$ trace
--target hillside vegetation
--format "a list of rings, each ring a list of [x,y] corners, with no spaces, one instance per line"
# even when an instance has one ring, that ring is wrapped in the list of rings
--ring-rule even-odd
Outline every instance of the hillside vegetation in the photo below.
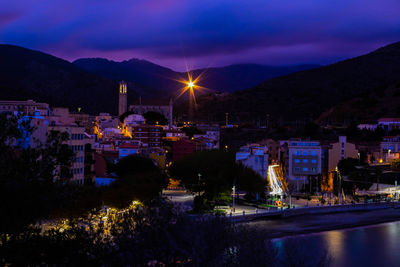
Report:
[[[274,120],[285,119],[290,120],[310,118],[318,118],[323,112],[327,112],[333,108],[337,111],[344,106],[336,106],[337,104],[352,100],[361,99],[365,100],[360,106],[363,112],[371,114],[370,119],[374,119],[378,116],[393,116],[397,111],[398,102],[385,100],[380,95],[387,91],[389,97],[396,93],[390,91],[400,87],[400,41],[379,49],[366,55],[343,61],[327,66],[270,79],[250,89],[223,96],[213,94],[201,97],[199,103],[199,116],[206,119],[209,114],[215,114],[217,119],[223,121],[225,117],[225,112],[229,112],[232,119],[242,122],[263,119],[269,114]],[[341,116],[336,116],[337,112],[333,113],[325,113],[324,120],[346,120],[351,119],[353,110],[349,110]],[[377,112],[368,110],[377,108],[372,102],[379,101],[386,108]],[[331,119],[330,114],[334,115]]]

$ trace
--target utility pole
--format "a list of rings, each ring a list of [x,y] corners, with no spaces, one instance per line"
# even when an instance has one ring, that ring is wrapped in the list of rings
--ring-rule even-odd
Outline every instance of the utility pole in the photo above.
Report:
[[[232,190],[233,190],[232,203],[232,211],[235,212],[235,207],[234,209],[235,201],[236,187],[235,188],[236,178],[234,177],[233,185]]]
[[[228,119],[229,113],[225,113],[226,125],[227,127],[228,123]]]
[[[199,173],[198,174],[198,186],[199,192],[198,191],[199,194],[199,198],[200,196],[200,180],[202,175]]]

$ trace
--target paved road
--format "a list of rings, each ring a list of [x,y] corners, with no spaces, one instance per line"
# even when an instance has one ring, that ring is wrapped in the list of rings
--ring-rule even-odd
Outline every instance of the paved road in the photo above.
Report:
[[[162,192],[163,196],[167,197],[169,199],[175,204],[179,206],[184,210],[189,210],[193,208],[193,204],[194,196],[186,191],[187,190],[165,190]]]

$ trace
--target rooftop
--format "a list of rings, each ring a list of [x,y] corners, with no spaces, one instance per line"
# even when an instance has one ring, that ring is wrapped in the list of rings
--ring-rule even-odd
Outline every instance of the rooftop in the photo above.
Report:
[[[128,149],[136,149],[140,147],[138,145],[134,145],[130,143],[123,143],[123,144],[119,146],[119,148]]]
[[[378,121],[379,123],[384,122],[400,122],[400,118],[380,118]]]
[[[137,100],[133,102],[133,105],[153,106],[169,106],[169,99],[137,99]]]

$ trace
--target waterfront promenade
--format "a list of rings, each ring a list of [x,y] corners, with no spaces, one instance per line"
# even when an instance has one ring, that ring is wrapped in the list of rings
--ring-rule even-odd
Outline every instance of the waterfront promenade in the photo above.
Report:
[[[230,213],[226,216],[231,218],[232,222],[243,222],[261,219],[284,218],[307,215],[338,213],[351,212],[364,211],[383,210],[381,209],[400,208],[400,202],[380,202],[378,203],[371,203],[334,205],[330,205],[307,207],[303,207],[287,209],[280,208],[270,209],[252,209],[251,211],[237,212],[230,214]]]

